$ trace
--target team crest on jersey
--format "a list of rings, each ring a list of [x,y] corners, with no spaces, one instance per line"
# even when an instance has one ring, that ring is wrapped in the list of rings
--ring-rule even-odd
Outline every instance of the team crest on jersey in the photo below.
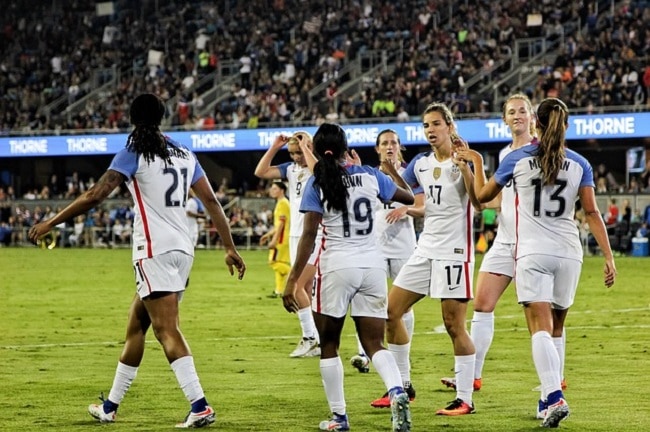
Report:
[[[460,176],[460,170],[457,165],[452,165],[449,175],[449,176],[452,181],[456,181]]]
[[[303,176],[304,178],[304,173],[302,172],[298,175],[297,180],[300,182],[302,182]]]
[[[436,180],[438,180],[441,174],[441,170],[442,171],[440,167],[435,167],[433,170],[433,178]]]

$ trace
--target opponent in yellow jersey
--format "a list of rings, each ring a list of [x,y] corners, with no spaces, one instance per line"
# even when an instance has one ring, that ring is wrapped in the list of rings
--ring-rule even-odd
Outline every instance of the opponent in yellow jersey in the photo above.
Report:
[[[290,220],[290,204],[285,194],[288,187],[282,182],[278,181],[273,183],[270,189],[270,196],[276,200],[276,205],[273,214],[274,223],[272,229],[261,237],[260,241],[261,245],[268,241],[269,251],[269,264],[275,273],[275,295],[282,295],[290,268],[289,238]]]

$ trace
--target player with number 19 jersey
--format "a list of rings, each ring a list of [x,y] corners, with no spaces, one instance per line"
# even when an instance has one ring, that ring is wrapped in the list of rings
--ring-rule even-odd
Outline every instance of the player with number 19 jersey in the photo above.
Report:
[[[349,193],[347,201],[347,212],[343,213],[338,211],[328,210],[323,205],[321,192],[311,177],[306,185],[300,209],[301,212],[316,212],[322,214],[323,238],[323,244],[318,266],[321,273],[348,268],[384,268],[383,256],[378,247],[375,226],[376,216],[374,212],[379,200],[388,202],[393,196],[397,188],[393,181],[377,169],[367,166],[347,165],[346,169],[349,175],[343,178]]]
[[[495,173],[495,179],[498,185],[504,185],[513,179],[516,195],[515,199],[516,253],[516,259],[532,254],[541,254],[574,259],[582,262],[583,252],[577,225],[574,220],[575,202],[580,187],[589,186],[594,187],[593,170],[587,159],[568,148],[554,185],[542,185],[541,169],[536,156],[538,149],[538,144],[530,144],[514,151],[505,158]]]
[[[404,179],[413,189],[413,194],[424,193],[425,197],[425,217],[423,230],[419,237],[415,254],[428,259],[470,262],[474,262],[473,223],[473,210],[460,169],[453,162],[451,158],[445,160],[441,162],[437,160],[433,152],[419,153],[409,164],[402,175]]]
[[[116,154],[109,168],[123,174],[127,179],[126,184],[134,199],[133,260],[148,258],[173,250],[181,251],[194,257],[194,247],[190,236],[185,208],[190,187],[205,174],[194,154],[187,148],[170,140],[169,144],[171,164],[167,164],[157,156],[150,164],[143,156],[124,148]]]

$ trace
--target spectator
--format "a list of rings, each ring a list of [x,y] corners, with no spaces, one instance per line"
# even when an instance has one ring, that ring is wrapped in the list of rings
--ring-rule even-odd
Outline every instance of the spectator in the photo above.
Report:
[[[606,225],[611,226],[615,225],[618,221],[619,213],[619,209],[616,203],[616,198],[610,198],[609,200],[607,212],[605,214],[605,221]]]

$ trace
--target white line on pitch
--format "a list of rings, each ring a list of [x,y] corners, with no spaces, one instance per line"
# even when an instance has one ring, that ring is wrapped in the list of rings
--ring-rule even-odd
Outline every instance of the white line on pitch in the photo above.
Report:
[[[124,341],[114,341],[110,342],[91,342],[69,343],[34,344],[18,345],[10,345],[0,346],[0,350],[19,350],[24,349],[70,347],[99,346],[123,345]],[[568,330],[578,329],[591,330],[605,330],[610,329],[614,330],[629,329],[649,329],[650,325],[616,325],[612,326],[602,325],[596,325],[592,326],[567,326]],[[295,335],[290,336],[272,336],[238,337],[210,338],[207,341],[234,341],[251,340],[296,339]],[[597,311],[601,314],[608,313],[621,313],[645,311],[650,310],[650,308],[631,308],[627,309],[604,311]],[[433,331],[421,332],[416,332],[415,335],[429,335],[446,333],[444,325],[434,327]],[[495,329],[496,332],[506,332],[527,329],[524,327],[519,328],[503,329]],[[521,315],[509,315],[504,316],[496,316],[500,319],[510,319],[524,317]],[[571,315],[580,314],[589,314],[595,311],[581,311],[571,312]],[[158,343],[157,340],[149,340],[145,343]]]

